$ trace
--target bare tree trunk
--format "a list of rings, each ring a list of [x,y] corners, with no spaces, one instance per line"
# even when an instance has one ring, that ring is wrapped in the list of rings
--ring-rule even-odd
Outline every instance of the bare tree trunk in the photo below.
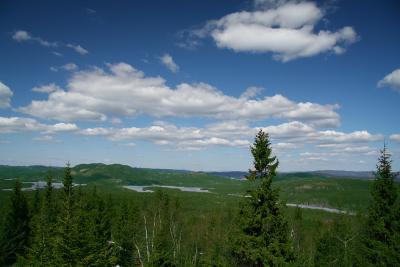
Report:
[[[153,218],[153,222],[152,237],[151,249],[153,252],[154,244],[155,235],[156,221],[156,217],[157,213],[155,213]]]
[[[148,234],[147,223],[146,216],[144,215],[145,231],[146,242],[147,256],[147,260],[149,263],[150,259],[150,254],[149,247]]]
[[[134,243],[135,247],[136,247],[139,259],[139,261],[141,265],[141,267],[145,267],[144,266],[141,256],[140,250],[137,244],[136,243],[135,241]]]

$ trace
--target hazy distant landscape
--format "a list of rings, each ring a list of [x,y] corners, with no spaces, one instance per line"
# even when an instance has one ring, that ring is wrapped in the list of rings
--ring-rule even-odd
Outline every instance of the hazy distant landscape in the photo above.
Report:
[[[125,165],[114,164],[110,165],[96,163],[78,165],[72,168],[75,183],[98,187],[110,192],[121,191],[127,193],[123,186],[144,186],[155,191],[158,186],[180,186],[197,188],[206,190],[221,197],[229,198],[236,195],[245,195],[248,188],[253,185],[244,179],[246,172],[215,172],[209,173],[199,172],[135,168]],[[319,172],[285,173],[277,175],[274,185],[280,189],[283,197],[291,203],[304,204],[310,204],[318,206],[336,208],[351,207],[355,210],[365,208],[368,202],[369,188],[371,177],[360,176],[366,172],[352,172],[348,177],[343,176],[344,172],[338,171],[339,175],[335,177],[329,170],[330,175],[325,175]],[[49,171],[54,175],[56,189],[61,184],[63,175],[63,168],[56,168],[41,166],[0,166],[0,190],[10,189],[17,179],[23,182],[31,182],[44,181]],[[163,189],[178,195],[180,190],[172,188]],[[31,184],[27,184],[27,188],[32,188]]]

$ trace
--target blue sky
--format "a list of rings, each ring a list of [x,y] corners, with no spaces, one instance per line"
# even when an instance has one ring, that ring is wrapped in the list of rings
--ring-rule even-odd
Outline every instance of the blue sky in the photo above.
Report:
[[[117,3],[110,1],[1,1],[0,7],[0,164],[19,165],[64,165],[68,160],[73,164],[93,162],[120,163],[141,167],[205,170],[247,170],[251,165],[249,146],[258,130],[263,129],[271,135],[273,150],[280,160],[280,170],[285,171],[331,169],[354,170],[374,170],[379,150],[385,139],[393,156],[395,170],[400,168],[400,50],[399,1],[292,1],[256,0],[252,1],[121,1]]]

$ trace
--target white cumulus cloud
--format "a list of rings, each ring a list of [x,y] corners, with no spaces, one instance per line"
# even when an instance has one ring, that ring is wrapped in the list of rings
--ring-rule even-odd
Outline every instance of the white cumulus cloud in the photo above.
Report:
[[[32,91],[42,93],[51,93],[56,91],[60,91],[63,89],[53,83],[51,83],[51,84],[39,86],[32,88]]]
[[[389,87],[399,92],[400,92],[400,68],[395,70],[394,71],[387,75],[381,80],[378,83],[378,87]]]
[[[340,54],[344,53],[347,46],[357,40],[358,36],[352,27],[347,26],[335,31],[325,30],[315,30],[316,26],[324,16],[324,11],[313,2],[285,1],[275,1],[274,5],[266,4],[264,0],[258,3],[255,11],[242,11],[229,14],[217,20],[209,21],[204,28],[192,31],[190,37],[196,36],[200,38],[211,36],[219,48],[227,48],[239,52],[266,53],[271,53],[275,59],[285,62],[298,58],[315,56],[322,53],[329,52]]]
[[[176,64],[171,55],[168,54],[164,54],[160,59],[162,64],[170,70],[171,72],[176,73],[179,71],[179,66]]]
[[[14,133],[23,132],[35,132],[50,133],[65,132],[69,132],[78,130],[77,125],[69,123],[45,124],[41,123],[34,119],[21,117],[0,117],[0,134]]]
[[[248,148],[256,133],[261,129],[269,133],[273,141],[273,147],[279,152],[296,149],[307,146],[313,146],[328,150],[332,153],[363,154],[372,153],[376,150],[367,146],[367,144],[382,140],[383,136],[379,134],[372,134],[366,131],[356,131],[347,133],[338,131],[322,131],[300,122],[293,122],[267,126],[268,127],[251,127],[247,124],[243,122],[226,121],[218,123],[206,125],[205,127],[179,127],[175,125],[163,122],[154,122],[151,126],[145,127],[108,128],[101,127],[81,129],[78,133],[87,136],[103,136],[112,141],[119,142],[127,140],[142,140],[151,142],[158,145],[169,146],[182,150],[198,150],[213,146],[239,147]]]
[[[270,134],[271,138],[282,141],[297,143],[310,143],[317,144],[321,147],[336,147],[336,144],[344,144],[365,143],[383,140],[383,135],[379,134],[372,134],[367,131],[356,131],[348,133],[332,130],[319,130],[312,126],[298,121],[294,121],[286,123],[264,127],[263,130]]]
[[[13,95],[13,93],[9,87],[0,81],[0,109],[2,108],[6,108],[10,107],[11,98]]]

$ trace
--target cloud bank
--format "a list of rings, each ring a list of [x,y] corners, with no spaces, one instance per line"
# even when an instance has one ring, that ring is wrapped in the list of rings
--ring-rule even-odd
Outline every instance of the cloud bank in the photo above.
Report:
[[[28,106],[20,107],[18,111],[43,119],[52,119],[62,121],[105,121],[110,117],[126,116],[130,117],[143,114],[158,118],[165,117],[200,117],[227,120],[231,119],[256,121],[273,118],[291,120],[297,120],[307,122],[311,125],[317,125],[321,127],[331,127],[340,125],[340,118],[336,111],[339,105],[324,105],[307,102],[295,102],[279,94],[258,99],[250,98],[255,95],[247,90],[242,97],[229,96],[211,85],[204,83],[190,84],[182,83],[173,88],[168,87],[162,77],[147,77],[144,73],[125,63],[109,64],[107,70],[96,68],[75,72],[68,81],[66,90],[52,89],[55,85],[48,85],[49,93],[47,100],[33,100]]]

